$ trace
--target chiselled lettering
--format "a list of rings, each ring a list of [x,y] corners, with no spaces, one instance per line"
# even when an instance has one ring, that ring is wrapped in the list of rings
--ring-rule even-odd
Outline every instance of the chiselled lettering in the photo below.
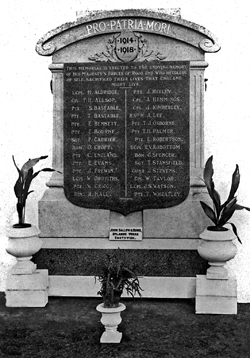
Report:
[[[64,106],[65,150],[65,195],[75,204],[81,206],[107,208],[125,213],[149,207],[166,207],[176,205],[186,198],[189,188],[189,64],[185,62],[164,62],[132,63],[86,63],[66,64],[65,69]],[[115,19],[109,25],[113,29],[143,27],[157,31],[167,31],[167,25],[156,21],[136,23],[133,19],[118,23]],[[88,28],[89,33],[97,33],[109,23],[103,22],[102,26],[90,24]]]

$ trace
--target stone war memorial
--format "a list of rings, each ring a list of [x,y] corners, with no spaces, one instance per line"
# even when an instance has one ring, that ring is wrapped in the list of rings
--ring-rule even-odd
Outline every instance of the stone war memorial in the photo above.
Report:
[[[51,56],[50,70],[52,74],[53,112],[53,168],[63,173],[53,172],[48,183],[48,187],[39,203],[39,226],[43,247],[33,258],[38,270],[48,270],[48,285],[45,289],[48,296],[73,296],[92,297],[97,296],[98,284],[95,280],[100,257],[118,248],[138,264],[143,297],[152,298],[198,298],[207,306],[208,298],[214,296],[221,307],[229,300],[234,307],[227,312],[204,311],[200,302],[196,308],[196,313],[235,313],[236,296],[235,282],[219,280],[202,284],[208,264],[198,253],[199,236],[208,224],[199,202],[209,200],[202,180],[204,165],[204,72],[208,64],[205,60],[205,53],[214,53],[221,49],[215,36],[202,26],[182,19],[179,8],[164,11],[133,10],[78,12],[76,21],[62,25],[50,31],[37,42],[36,51],[40,56]]]

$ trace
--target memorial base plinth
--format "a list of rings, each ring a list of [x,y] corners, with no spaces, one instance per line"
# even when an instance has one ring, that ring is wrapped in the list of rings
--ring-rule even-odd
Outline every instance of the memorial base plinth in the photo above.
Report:
[[[195,310],[196,314],[237,314],[237,283],[236,279],[230,278],[228,280],[222,279],[207,279],[205,275],[197,275],[196,286],[196,305]]]
[[[48,302],[48,270],[37,270],[30,274],[14,274],[10,273],[7,277],[6,284],[6,289],[5,293],[6,297],[6,307],[45,307]]]

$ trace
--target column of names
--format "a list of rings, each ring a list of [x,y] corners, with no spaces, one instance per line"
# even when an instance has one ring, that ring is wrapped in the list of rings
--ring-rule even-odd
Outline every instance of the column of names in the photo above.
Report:
[[[189,187],[189,69],[187,62],[153,62],[149,63],[132,63],[96,64],[89,63],[65,64],[64,79],[65,184],[67,197],[77,205],[91,207],[116,207],[118,211],[133,210],[145,206],[157,207],[159,205],[164,207],[176,205],[186,197]]]

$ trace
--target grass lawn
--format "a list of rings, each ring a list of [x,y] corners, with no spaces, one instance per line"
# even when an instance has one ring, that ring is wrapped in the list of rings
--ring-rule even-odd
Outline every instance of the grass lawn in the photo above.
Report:
[[[100,319],[100,315],[95,308],[100,303],[100,299],[73,298],[49,298],[49,304],[44,308],[6,308],[4,294],[0,294],[0,358],[14,357],[55,358],[97,358],[101,357],[114,358],[118,357],[127,358],[145,358],[160,357],[183,358],[191,357],[246,358],[250,357],[250,304],[238,304],[238,315],[194,315],[194,300],[171,300],[127,299],[123,300],[127,308],[122,314],[122,321],[118,330],[124,333],[120,344],[103,344],[99,342],[103,329]]]

